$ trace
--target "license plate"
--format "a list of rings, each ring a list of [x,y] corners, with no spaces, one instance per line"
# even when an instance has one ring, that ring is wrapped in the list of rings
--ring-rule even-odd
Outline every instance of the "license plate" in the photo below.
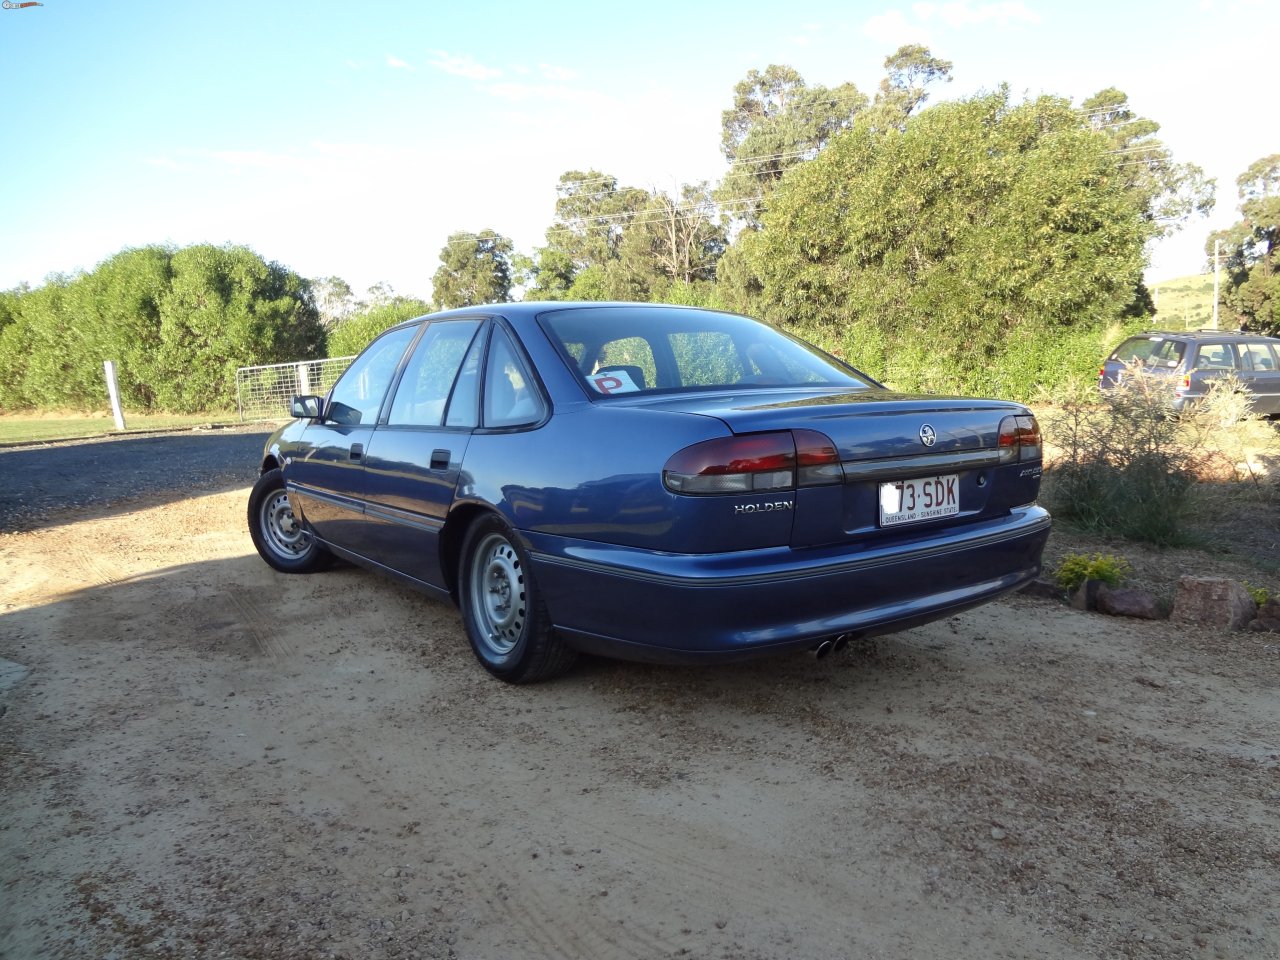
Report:
[[[909,523],[959,514],[958,475],[943,475],[882,483],[879,492],[880,526],[888,526]]]

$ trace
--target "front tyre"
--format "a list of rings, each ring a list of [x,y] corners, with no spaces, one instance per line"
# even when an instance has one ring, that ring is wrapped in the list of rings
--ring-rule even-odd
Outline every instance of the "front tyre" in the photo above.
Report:
[[[459,599],[464,626],[476,657],[491,674],[509,683],[527,683],[552,677],[567,671],[577,659],[577,652],[565,644],[553,630],[536,585],[526,552],[509,526],[497,516],[489,516],[472,524],[463,542],[459,583]]]
[[[309,573],[327,566],[332,555],[315,541],[311,534],[295,516],[289,501],[280,469],[272,469],[262,474],[252,489],[248,504],[248,523],[252,539],[261,557],[276,570],[288,573]]]

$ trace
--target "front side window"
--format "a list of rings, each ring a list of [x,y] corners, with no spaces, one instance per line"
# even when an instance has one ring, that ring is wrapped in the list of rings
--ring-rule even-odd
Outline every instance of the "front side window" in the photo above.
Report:
[[[444,421],[446,407],[464,358],[480,324],[480,320],[454,320],[431,322],[414,350],[396,390],[388,418],[388,425],[407,425],[427,427],[440,426]]]
[[[345,425],[374,424],[385,395],[405,350],[418,330],[416,325],[393,330],[377,339],[353,361],[334,387],[326,414],[326,420]]]

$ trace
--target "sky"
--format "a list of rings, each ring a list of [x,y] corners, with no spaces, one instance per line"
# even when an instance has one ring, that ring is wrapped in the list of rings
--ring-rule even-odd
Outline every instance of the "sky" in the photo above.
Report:
[[[720,120],[738,80],[773,63],[792,65],[810,85],[851,83],[874,95],[886,56],[905,43],[922,43],[954,65],[952,82],[934,92],[931,102],[972,96],[1007,84],[1018,98],[1050,93],[1079,102],[1107,86],[1125,91],[1135,112],[1157,121],[1176,161],[1197,163],[1218,182],[1216,210],[1149,250],[1149,282],[1203,271],[1206,234],[1238,219],[1235,179],[1255,160],[1280,151],[1280,115],[1266,112],[1266,87],[1280,39],[1280,4],[1272,0],[1025,0],[934,2],[649,0],[645,3],[463,2],[231,0],[215,3],[145,0],[46,0],[39,6],[0,9],[0,62],[5,91],[0,103],[0,290],[92,267],[124,248],[152,244],[241,243],[309,278],[339,276],[360,295],[375,283],[389,284],[397,294],[426,297],[449,234],[494,229],[527,254],[545,242],[561,173],[595,168],[625,185],[675,192],[681,184],[722,178],[728,166],[720,150]]]

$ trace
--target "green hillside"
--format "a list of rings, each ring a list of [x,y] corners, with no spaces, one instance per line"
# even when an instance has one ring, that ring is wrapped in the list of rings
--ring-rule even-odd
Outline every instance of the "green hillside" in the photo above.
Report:
[[[1201,275],[1192,275],[1151,284],[1150,288],[1158,310],[1152,321],[1152,328],[1166,330],[1182,330],[1212,327],[1213,308],[1213,274],[1206,273]],[[1225,272],[1219,282],[1225,282]]]

